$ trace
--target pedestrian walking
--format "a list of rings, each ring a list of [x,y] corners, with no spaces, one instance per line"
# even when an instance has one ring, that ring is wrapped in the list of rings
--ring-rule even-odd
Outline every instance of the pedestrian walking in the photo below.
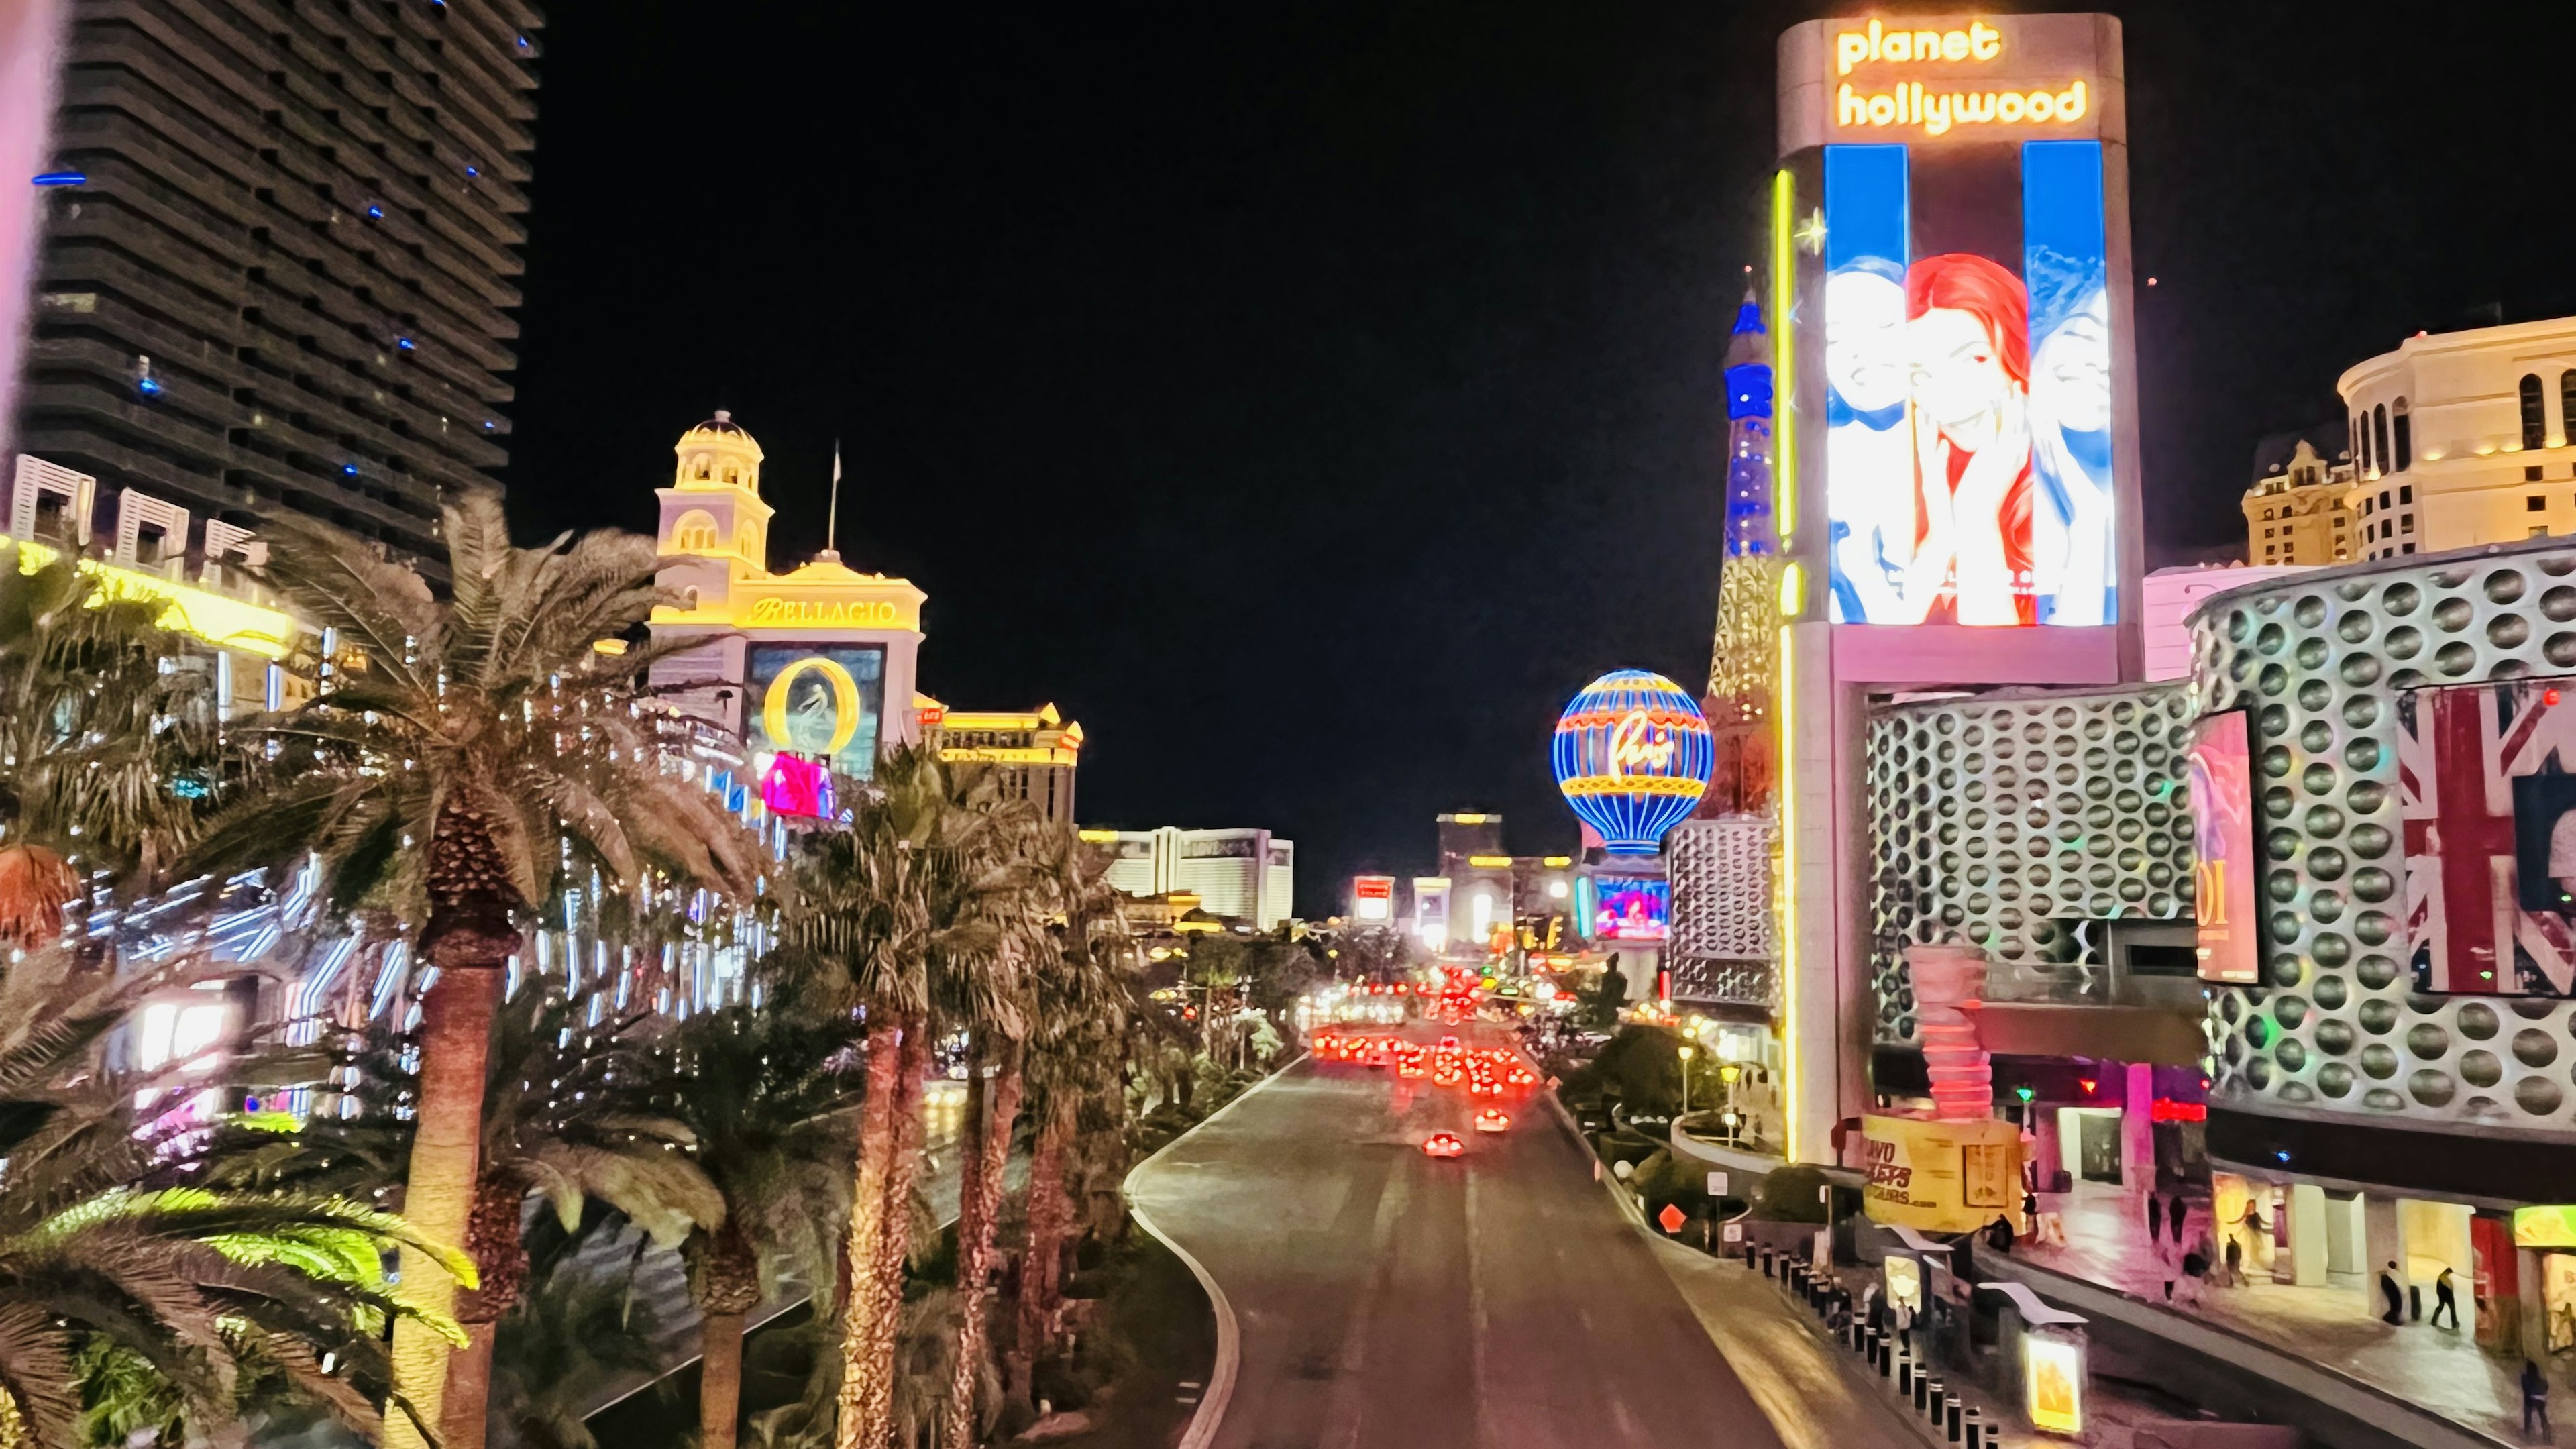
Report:
[[[2536,1417],[2539,1427],[2536,1436],[2546,1443],[2553,1437],[2547,1410],[2549,1387],[2548,1381],[2534,1360],[2527,1359],[2520,1381],[2523,1401],[2523,1431],[2526,1437],[2534,1436],[2533,1424]]]
[[[2226,1286],[2242,1286],[2243,1281],[2242,1268],[2243,1248],[2241,1243],[2232,1233],[2227,1239],[2224,1250],[2225,1277],[2223,1281]]]
[[[2450,1328],[2455,1332],[2460,1329],[2460,1321],[2456,1298],[2456,1291],[2453,1271],[2446,1265],[2436,1279],[2436,1307],[2431,1320],[2432,1327],[2440,1328],[2444,1313],[2450,1314]]]
[[[2150,1246],[2153,1247],[2161,1236],[2162,1228],[2162,1201],[2151,1191],[2146,1194],[2145,1207]]]
[[[2404,1296],[2398,1276],[2398,1266],[2395,1260],[2389,1260],[2380,1276],[2380,1287],[2386,1303],[2386,1308],[2381,1318],[2382,1322],[2392,1325],[2400,1324],[2403,1318]]]
[[[2175,1248],[2180,1248],[2184,1240],[2184,1233],[2187,1205],[2184,1199],[2177,1193],[2170,1206],[2169,1213],[2170,1238]]]

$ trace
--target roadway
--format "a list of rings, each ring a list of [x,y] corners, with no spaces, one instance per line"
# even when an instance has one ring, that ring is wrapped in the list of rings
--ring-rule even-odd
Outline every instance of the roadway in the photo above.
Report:
[[[1241,1363],[1232,1398],[1210,1449],[1536,1449],[1540,1446],[1677,1446],[1719,1442],[1739,1449],[1781,1449],[1783,1441],[1654,1253],[1593,1178],[1590,1157],[1531,1090],[1516,1089],[1502,1102],[1515,1121],[1499,1136],[1469,1130],[1479,1099],[1386,1069],[1306,1061],[1237,1104],[1140,1171],[1131,1188],[1156,1225],[1202,1261],[1226,1293],[1241,1325]],[[1419,1149],[1425,1135],[1444,1128],[1467,1140],[1465,1158],[1434,1161]],[[1472,1042],[1505,1043],[1496,1027],[1446,1028]],[[1407,1034],[1428,1041],[1444,1029],[1414,1025]]]

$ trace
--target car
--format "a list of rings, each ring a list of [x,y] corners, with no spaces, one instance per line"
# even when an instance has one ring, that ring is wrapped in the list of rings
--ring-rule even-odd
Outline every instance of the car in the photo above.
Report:
[[[1454,1133],[1444,1131],[1431,1134],[1422,1144],[1422,1150],[1428,1156],[1434,1158],[1454,1158],[1462,1156],[1465,1150],[1465,1143]]]
[[[1475,1120],[1475,1127],[1477,1131],[1485,1133],[1499,1133],[1504,1131],[1510,1126],[1511,1117],[1498,1109],[1488,1108],[1478,1114]]]

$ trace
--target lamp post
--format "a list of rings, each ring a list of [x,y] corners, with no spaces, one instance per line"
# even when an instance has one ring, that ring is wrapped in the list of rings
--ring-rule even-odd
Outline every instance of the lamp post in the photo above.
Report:
[[[1689,1110],[1690,1064],[1696,1053],[1696,1047],[1685,1043],[1677,1049],[1681,1067],[1682,1089],[1682,1116],[1687,1117]]]
[[[1722,1065],[1718,1071],[1726,1094],[1726,1108],[1722,1119],[1727,1130],[1729,1145],[1736,1145],[1738,1124],[1740,1120],[1736,1106],[1736,1085],[1742,1069],[1736,1064],[1731,1062]]]

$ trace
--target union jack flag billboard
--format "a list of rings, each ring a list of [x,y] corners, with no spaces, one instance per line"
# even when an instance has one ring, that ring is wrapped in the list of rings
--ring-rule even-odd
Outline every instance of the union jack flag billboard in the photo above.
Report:
[[[2576,698],[2561,704],[2559,685],[2545,679],[2412,690],[2398,697],[2398,764],[2406,862],[2407,935],[2416,990],[2430,993],[2576,995],[2576,772]]]

